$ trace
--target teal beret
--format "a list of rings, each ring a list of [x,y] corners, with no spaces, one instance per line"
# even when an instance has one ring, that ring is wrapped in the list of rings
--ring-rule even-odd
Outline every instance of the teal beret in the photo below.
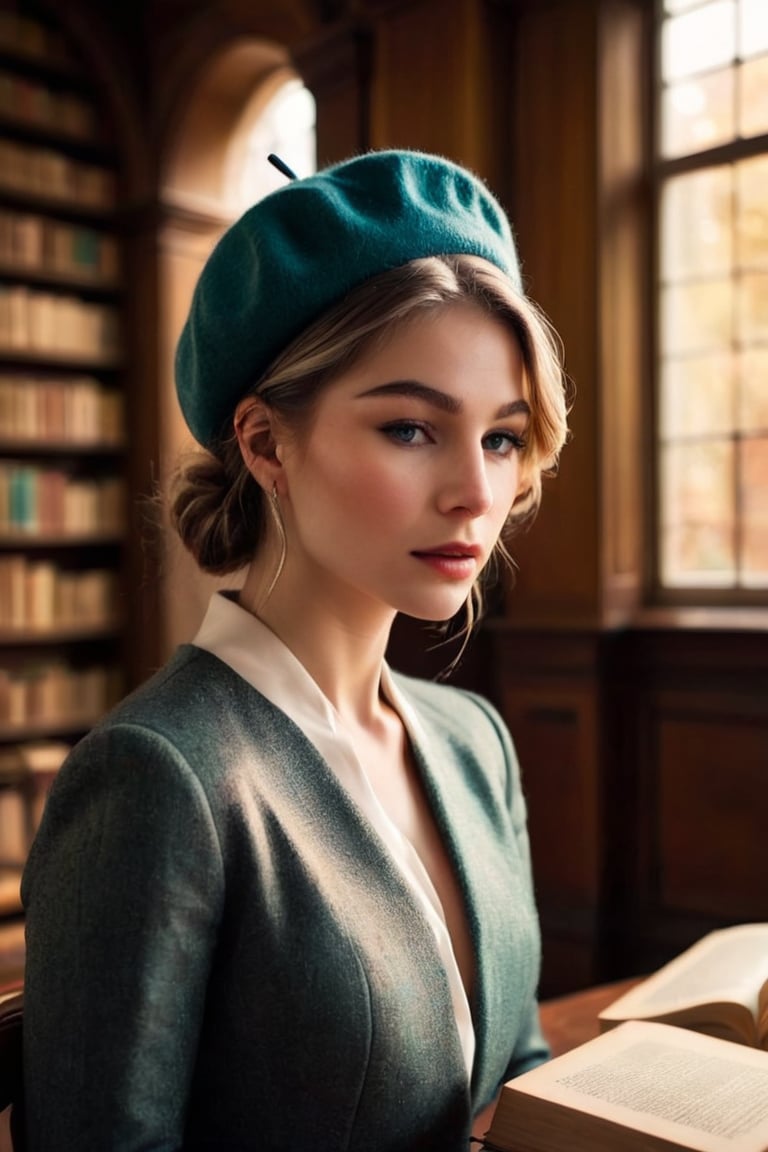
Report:
[[[309,325],[356,287],[377,274],[427,256],[465,254],[483,257],[505,272],[519,292],[521,285],[515,246],[507,216],[483,182],[469,171],[441,157],[413,151],[391,150],[366,153],[285,185],[250,207],[220,238],[202,270],[176,351],[175,371],[178,398],[187,425],[198,442],[207,447],[226,429],[241,398],[255,385],[278,354]]]

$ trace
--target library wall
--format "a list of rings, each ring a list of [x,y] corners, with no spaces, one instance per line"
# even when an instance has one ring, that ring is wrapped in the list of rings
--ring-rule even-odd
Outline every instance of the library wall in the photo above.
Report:
[[[69,747],[126,689],[124,635],[129,623],[125,577],[128,490],[125,464],[127,452],[125,281],[120,216],[121,160],[102,100],[85,61],[55,16],[22,5],[0,5],[0,914],[19,912],[18,875],[40,816],[47,788]]]

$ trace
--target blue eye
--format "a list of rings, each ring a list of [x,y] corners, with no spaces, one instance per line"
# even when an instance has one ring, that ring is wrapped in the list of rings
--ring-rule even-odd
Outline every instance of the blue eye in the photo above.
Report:
[[[412,445],[416,443],[424,443],[426,435],[421,425],[413,422],[402,421],[386,425],[382,430],[386,435],[396,442],[405,445]]]
[[[525,449],[526,443],[524,436],[508,431],[490,432],[484,439],[482,446],[493,453],[505,456]]]

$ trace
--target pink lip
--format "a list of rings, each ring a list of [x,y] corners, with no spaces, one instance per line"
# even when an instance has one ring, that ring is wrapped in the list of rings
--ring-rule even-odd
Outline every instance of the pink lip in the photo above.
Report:
[[[449,542],[430,549],[416,550],[411,554],[421,557],[432,556],[456,559],[477,559],[482,553],[482,549],[479,545],[460,542]]]
[[[477,560],[483,551],[479,546],[459,543],[449,543],[432,549],[415,551],[411,553],[416,559],[426,564],[443,577],[453,580],[463,581],[474,577],[477,569]]]

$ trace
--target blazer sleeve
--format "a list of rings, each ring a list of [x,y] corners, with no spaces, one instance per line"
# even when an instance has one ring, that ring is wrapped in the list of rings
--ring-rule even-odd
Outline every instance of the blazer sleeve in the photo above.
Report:
[[[24,1040],[25,1088],[29,1152],[138,1152],[139,1148],[163,1152],[183,1149],[184,1125],[209,972],[223,902],[224,874],[220,846],[207,798],[188,765],[164,738],[139,726],[124,723],[93,732],[74,750],[55,783],[25,871],[22,889],[27,929]]]
[[[524,870],[525,883],[530,895],[531,904],[535,906],[535,892],[527,822],[527,810],[522,785],[519,761],[509,730],[497,710],[487,701],[481,699],[481,703],[495,728],[502,748],[506,770],[505,788],[507,805],[518,848],[519,859]],[[537,999],[532,998],[524,1010],[523,1020],[514,1050],[499,1087],[508,1080],[549,1059],[550,1049],[541,1029]]]

